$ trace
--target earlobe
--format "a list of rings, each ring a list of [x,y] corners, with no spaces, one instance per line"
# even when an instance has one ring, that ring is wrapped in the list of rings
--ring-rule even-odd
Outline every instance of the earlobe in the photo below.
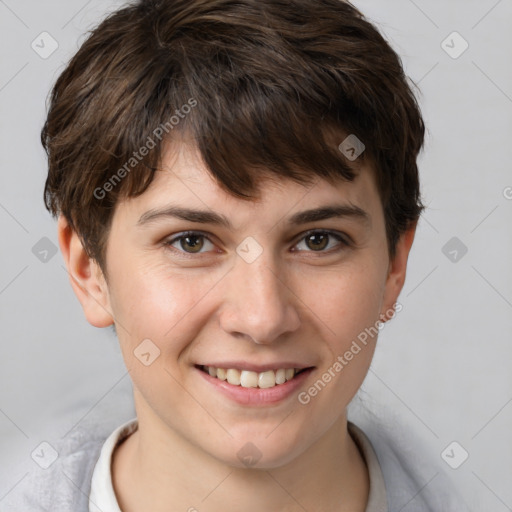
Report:
[[[98,263],[90,258],[87,254],[78,235],[72,230],[64,216],[60,215],[58,222],[58,238],[60,247],[67,269],[71,285],[82,306],[87,322],[96,327],[107,327],[114,323],[113,316],[111,310],[107,284]]]
[[[403,287],[405,281],[408,258],[415,234],[417,223],[415,222],[401,235],[396,247],[395,257],[390,261],[388,273],[385,286],[385,292],[380,317],[381,321],[385,322],[394,316],[394,306]]]

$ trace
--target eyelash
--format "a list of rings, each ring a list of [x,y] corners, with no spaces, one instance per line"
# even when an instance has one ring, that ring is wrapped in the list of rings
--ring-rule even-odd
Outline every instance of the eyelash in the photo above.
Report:
[[[301,236],[294,245],[294,247],[311,235],[318,234],[327,235],[331,238],[333,238],[340,243],[340,247],[328,250],[316,251],[311,250],[303,251],[301,252],[307,252],[321,254],[330,254],[352,246],[352,243],[348,236],[334,231],[317,229],[313,229],[301,234]],[[200,237],[204,238],[213,244],[207,234],[199,231],[186,231],[163,242],[166,247],[178,253],[182,256],[190,258],[196,257],[198,255],[205,254],[204,252],[192,253],[171,246],[174,244],[190,236]],[[301,251],[293,251],[297,253]]]

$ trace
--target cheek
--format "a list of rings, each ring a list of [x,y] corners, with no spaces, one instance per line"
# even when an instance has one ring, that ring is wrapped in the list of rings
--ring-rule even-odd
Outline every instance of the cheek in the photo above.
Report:
[[[325,349],[322,359],[322,365],[310,387],[304,389],[298,398],[300,404],[308,410],[314,428],[320,431],[339,417],[339,411],[348,405],[364,381],[374,353],[376,337],[379,332],[377,326],[384,289],[381,269],[372,266],[362,267],[349,271],[338,271],[322,278],[322,285],[317,281],[314,294],[309,296],[308,304],[311,308],[310,319],[318,328],[319,336],[325,342],[318,350]]]
[[[382,269],[374,265],[360,265],[342,268],[319,274],[303,276],[300,283],[301,290],[299,295],[310,309],[312,315],[321,321],[316,321],[333,349],[341,350],[354,339],[365,328],[375,324],[378,319],[385,289]]]
[[[220,278],[213,272],[185,272],[170,268],[163,264],[135,264],[125,260],[119,262],[111,278],[111,303],[114,316],[121,329],[117,329],[121,345],[128,358],[135,347],[145,339],[151,339],[162,351],[180,353],[194,334],[193,329],[199,330],[201,323],[198,317],[206,314],[203,310],[207,302],[205,299]]]
[[[115,308],[116,328],[123,358],[133,383],[153,410],[165,415],[166,411],[177,410],[182,400],[182,388],[178,383],[184,379],[182,362],[192,339],[198,335],[203,324],[201,318],[208,314],[204,310],[205,302],[201,300],[212,286],[208,277],[194,279],[174,273],[165,272],[149,269],[133,269],[129,279],[119,279],[115,292]],[[188,405],[193,408],[193,402]]]

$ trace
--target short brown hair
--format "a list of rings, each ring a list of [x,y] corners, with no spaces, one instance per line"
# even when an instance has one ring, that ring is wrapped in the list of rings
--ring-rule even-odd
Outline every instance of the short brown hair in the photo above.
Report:
[[[89,36],[58,79],[52,91],[48,115],[41,137],[49,158],[49,172],[45,187],[45,205],[54,216],[62,213],[80,237],[88,254],[105,270],[105,246],[116,202],[121,198],[134,197],[146,191],[160,162],[162,143],[178,134],[191,136],[208,170],[223,189],[240,198],[254,198],[263,177],[278,176],[306,184],[316,178],[354,180],[357,166],[337,148],[347,135],[355,135],[366,147],[357,162],[372,162],[384,211],[389,254],[393,258],[398,237],[419,218],[422,208],[416,159],[423,144],[424,126],[420,111],[398,56],[377,30],[352,4],[339,0],[140,0],[109,15]]]

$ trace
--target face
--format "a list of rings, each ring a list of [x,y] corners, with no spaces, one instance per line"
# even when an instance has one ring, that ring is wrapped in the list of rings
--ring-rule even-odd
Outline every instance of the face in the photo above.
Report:
[[[303,185],[287,180],[263,181],[258,201],[239,200],[220,189],[199,162],[193,149],[183,145],[165,152],[162,169],[144,194],[117,204],[106,250],[107,283],[99,286],[110,321],[114,320],[123,355],[133,381],[139,424],[159,425],[160,431],[230,465],[241,466],[244,450],[257,461],[255,467],[276,467],[295,459],[344,418],[345,408],[365,378],[374,350],[376,337],[361,334],[376,325],[383,314],[390,313],[402,286],[411,239],[399,244],[395,265],[389,261],[382,207],[371,170],[363,167],[355,181],[332,184],[318,178],[313,185]],[[235,385],[240,377],[244,383],[255,388]]]

